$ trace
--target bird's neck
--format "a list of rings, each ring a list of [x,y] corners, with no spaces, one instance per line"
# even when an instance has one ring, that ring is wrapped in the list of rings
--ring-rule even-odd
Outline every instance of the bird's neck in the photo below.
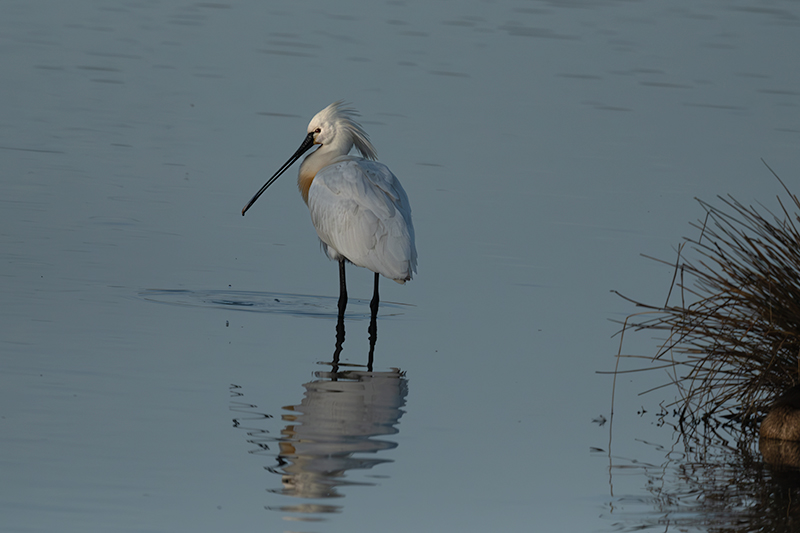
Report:
[[[348,146],[326,145],[322,145],[306,157],[301,164],[298,175],[298,187],[305,203],[308,204],[308,193],[311,185],[316,175],[321,169],[330,164],[337,158],[348,153],[352,147],[352,143]]]

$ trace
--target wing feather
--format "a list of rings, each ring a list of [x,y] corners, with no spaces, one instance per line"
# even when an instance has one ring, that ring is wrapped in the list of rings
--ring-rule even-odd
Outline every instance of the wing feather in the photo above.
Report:
[[[416,270],[417,256],[414,241],[414,232],[408,198],[399,181],[384,164],[356,157],[348,156],[337,162],[325,167],[318,172],[309,190],[308,204],[313,223],[329,257],[336,259],[342,256],[357,266],[365,267],[386,277],[401,282],[411,279],[412,275]]]

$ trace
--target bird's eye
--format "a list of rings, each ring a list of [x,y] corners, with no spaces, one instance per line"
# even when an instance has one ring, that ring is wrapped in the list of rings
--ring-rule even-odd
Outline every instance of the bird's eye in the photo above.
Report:
[[[315,133],[320,133],[321,131],[321,129],[320,128],[316,128],[314,132]]]

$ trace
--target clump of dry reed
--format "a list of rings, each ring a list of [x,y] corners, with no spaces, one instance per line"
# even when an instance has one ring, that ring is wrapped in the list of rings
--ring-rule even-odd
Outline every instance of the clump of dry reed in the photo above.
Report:
[[[645,311],[629,316],[623,325],[622,334],[631,329],[668,333],[654,359],[670,369],[671,380],[678,386],[680,396],[674,405],[683,432],[696,430],[701,422],[734,423],[743,428],[752,427],[776,396],[800,382],[800,233],[796,224],[800,222],[800,202],[773,171],[788,195],[790,202],[786,203],[778,197],[780,210],[773,212],[763,207],[745,206],[731,197],[719,197],[723,204],[718,208],[700,200],[706,213],[705,220],[692,224],[700,233],[696,239],[686,237],[679,247],[672,285],[665,306],[652,305],[630,300]],[[699,256],[692,261],[685,257],[687,247]]]

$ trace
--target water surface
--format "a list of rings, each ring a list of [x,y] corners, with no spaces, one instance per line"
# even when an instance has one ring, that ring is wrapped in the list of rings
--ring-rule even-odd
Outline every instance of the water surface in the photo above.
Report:
[[[618,380],[611,450],[607,425],[591,423],[610,416],[611,379],[594,372],[613,368],[618,320],[634,310],[612,288],[643,301],[662,301],[672,278],[671,268],[639,256],[667,257],[702,211],[694,199],[730,194],[740,201],[773,207],[782,189],[762,164],[761,157],[792,187],[800,164],[800,74],[790,52],[800,46],[800,9],[792,2],[567,2],[525,1],[446,3],[79,2],[6,2],[2,19],[0,234],[3,333],[0,369],[0,510],[6,531],[460,531],[586,531],[728,527],[741,518],[744,507],[707,514],[681,497],[664,502],[662,496],[701,493],[717,470],[742,464],[763,491],[780,482],[757,451],[741,451],[732,443],[699,461],[682,451],[656,414],[675,391],[638,395],[665,380],[657,374],[632,374]],[[240,208],[298,145],[312,114],[341,97],[357,106],[381,158],[400,177],[412,203],[420,260],[418,277],[404,286],[384,282],[376,340],[370,341],[367,306],[373,275],[356,267],[348,270],[351,300],[342,346],[336,324],[337,268],[325,259],[291,176],[282,178],[244,219]],[[654,353],[658,340],[635,335],[627,340],[630,353]],[[774,520],[772,530],[787,531],[791,524]],[[349,399],[333,414],[337,396]]]

